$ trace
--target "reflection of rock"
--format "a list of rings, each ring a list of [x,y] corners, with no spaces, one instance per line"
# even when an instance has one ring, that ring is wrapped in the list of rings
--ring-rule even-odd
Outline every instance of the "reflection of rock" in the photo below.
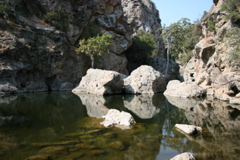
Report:
[[[131,75],[125,79],[124,80],[124,88],[126,93],[136,94],[143,93],[155,93],[162,92],[164,91],[166,86],[165,84],[165,80],[162,74],[154,69],[150,66],[144,65],[142,65],[131,73]]]
[[[0,105],[4,104],[4,105],[12,103],[13,101],[17,99],[18,96],[11,96],[1,97],[0,95]]]
[[[232,104],[230,105],[229,103],[217,100],[210,99],[206,99],[201,101],[198,101],[195,99],[177,98],[175,97],[167,97],[167,98],[169,102],[177,107],[185,110],[185,114],[190,124],[193,124],[198,126],[202,126],[207,123],[208,124],[208,130],[213,133],[213,135],[220,132],[221,133],[233,132],[237,132],[238,128],[240,128],[240,109],[239,105],[234,108]]]
[[[201,97],[205,95],[206,93],[206,91],[200,87],[195,84],[188,84],[185,82],[181,82],[177,80],[173,80],[168,83],[166,91],[165,90],[164,95],[176,97],[190,98],[191,97]]]
[[[181,131],[187,134],[191,135],[198,134],[202,132],[202,128],[197,126],[192,125],[180,124],[176,124],[175,127]]]
[[[122,93],[123,89],[123,80],[121,75],[120,74],[120,73],[114,71],[110,71],[97,69],[89,69],[87,72],[86,76],[83,77],[79,85],[79,86],[72,90],[74,93],[78,93],[85,92],[94,94],[99,95],[113,94]]]
[[[106,101],[103,96],[100,96],[88,94],[78,94],[78,95],[80,98],[82,102],[86,107],[88,116],[93,117],[100,118],[105,115],[106,115],[109,109],[105,106]]]
[[[121,112],[115,109],[110,109],[106,115],[102,117],[105,119],[103,122],[100,123],[106,127],[117,125],[119,124],[120,125],[127,126],[131,126],[131,124],[135,123],[135,121],[131,114],[123,111]]]
[[[139,118],[144,119],[149,119],[156,115],[156,114],[160,112],[160,109],[155,107],[153,104],[153,95],[149,94],[144,94],[142,95],[136,95],[129,97],[126,99],[124,99],[124,106],[128,109],[135,113]]]
[[[12,126],[21,125],[27,122],[29,122],[30,119],[28,117],[24,116],[4,116],[0,115],[0,126]]]
[[[180,154],[170,159],[171,160],[195,160],[195,158],[192,153],[186,152],[181,154]]]

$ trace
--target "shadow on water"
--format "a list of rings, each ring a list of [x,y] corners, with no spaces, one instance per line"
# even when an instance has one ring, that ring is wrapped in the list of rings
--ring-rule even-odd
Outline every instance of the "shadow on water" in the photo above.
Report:
[[[222,101],[210,100],[206,99],[202,100],[182,99],[165,97],[161,94],[149,95],[121,95],[101,96],[81,94],[77,95],[70,93],[43,93],[39,94],[29,94],[0,98],[0,159],[9,159],[13,160],[26,159],[31,160],[42,159],[68,159],[95,160],[107,159],[116,160],[120,159],[133,160],[167,160],[182,152],[191,152],[196,155],[198,159],[210,159],[217,160],[238,159],[240,151],[240,111],[239,106],[234,106]],[[107,113],[112,108],[131,113],[134,117],[137,123],[132,129],[126,130],[122,130],[118,128],[105,128],[100,125],[101,117]],[[173,128],[176,123],[193,124],[203,127],[203,131],[202,135],[193,137],[180,133]]]

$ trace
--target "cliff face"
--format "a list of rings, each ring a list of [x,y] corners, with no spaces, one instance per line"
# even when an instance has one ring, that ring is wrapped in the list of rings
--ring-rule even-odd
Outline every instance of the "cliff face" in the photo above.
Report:
[[[82,54],[77,55],[75,52],[79,39],[92,36],[98,32],[107,32],[114,36],[114,42],[110,49],[110,53],[97,61],[96,67],[104,69],[117,71],[128,75],[127,67],[127,59],[123,52],[131,45],[132,41],[131,36],[139,30],[142,30],[154,33],[157,28],[161,27],[158,12],[153,3],[149,0],[67,0],[8,0],[6,1],[0,1],[0,5],[5,8],[0,14],[0,93],[13,92],[13,93],[24,92],[72,89],[86,73],[86,70],[90,68],[90,58]],[[160,55],[163,45],[162,40],[158,43]]]
[[[193,54],[193,58],[189,62],[185,69],[184,78],[186,82],[191,83],[195,83],[200,86],[206,89],[208,96],[215,97],[224,100],[229,100],[233,103],[239,103],[240,80],[239,64],[234,64],[233,61],[235,60],[230,57],[231,53],[236,46],[231,44],[232,38],[230,37],[235,35],[229,35],[228,32],[234,29],[239,29],[239,24],[228,19],[227,16],[230,13],[220,10],[227,1],[219,0],[217,5],[213,5],[207,15],[203,18],[201,23],[202,27],[202,32],[203,36],[199,42],[195,47]]]

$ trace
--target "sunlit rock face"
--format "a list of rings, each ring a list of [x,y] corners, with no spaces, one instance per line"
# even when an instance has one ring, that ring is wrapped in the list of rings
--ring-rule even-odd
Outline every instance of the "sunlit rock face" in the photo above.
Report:
[[[79,86],[74,89],[73,90],[74,93],[88,93],[98,95],[117,94],[119,94],[123,92],[123,85],[124,83],[120,73],[113,71],[109,71],[97,69],[89,69],[87,72],[86,76],[84,76],[80,82]]]
[[[161,27],[159,15],[155,5],[149,0],[140,1],[120,0],[108,0],[104,1],[100,0],[89,1],[85,0],[75,1],[56,0],[58,1],[46,0],[31,1],[29,0],[19,1],[7,5],[9,9],[9,13],[5,16],[0,17],[0,42],[1,46],[0,53],[0,92],[4,93],[34,92],[38,91],[59,90],[72,90],[90,67],[90,58],[83,54],[76,55],[75,50],[80,39],[94,36],[99,32],[106,32],[113,35],[114,42],[109,49],[110,53],[105,55],[97,60],[96,67],[98,68],[116,71],[121,73],[128,74],[126,67],[128,61],[124,53],[132,44],[132,35],[140,30],[155,33],[157,29]],[[159,48],[159,57],[164,46],[162,40],[157,41]],[[65,84],[72,84],[67,86]]]
[[[239,70],[239,66],[233,63],[234,60],[231,60],[229,56],[231,52],[236,46],[232,45],[231,37],[228,34],[229,31],[240,26],[227,18],[226,17],[226,13],[221,10],[222,6],[228,1],[219,0],[210,10],[207,15],[203,17],[201,22],[202,32],[202,36],[201,40],[197,43],[193,52],[193,56],[186,66],[184,76],[184,80],[190,83],[194,83],[202,87],[207,90],[207,95],[209,96],[239,104],[240,103],[239,99],[237,95],[240,90],[240,84],[238,80],[240,77]],[[236,7],[239,8],[239,4],[235,3]],[[210,26],[211,22],[213,24],[211,29]]]
[[[131,73],[131,75],[125,79],[124,80],[124,90],[126,93],[137,94],[152,94],[162,92],[164,91],[166,86],[165,81],[165,79],[162,74],[154,69],[150,66],[144,65],[142,65]]]

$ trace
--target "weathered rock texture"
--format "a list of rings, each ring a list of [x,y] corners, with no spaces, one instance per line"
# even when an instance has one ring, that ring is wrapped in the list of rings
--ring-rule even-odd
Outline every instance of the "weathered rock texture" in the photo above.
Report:
[[[156,93],[163,92],[165,89],[166,85],[165,83],[165,79],[161,73],[155,70],[150,66],[142,65],[131,73],[131,75],[125,79],[124,80],[124,89],[126,93],[136,94],[149,93],[151,94]]]
[[[229,100],[233,103],[239,103],[239,99],[238,94],[240,90],[240,84],[239,80],[240,78],[239,65],[233,64],[233,61],[229,57],[229,53],[233,50],[234,46],[231,45],[229,36],[227,36],[227,32],[235,27],[239,28],[239,24],[234,23],[226,18],[226,12],[221,11],[222,4],[226,3],[222,0],[219,0],[216,6],[214,4],[206,16],[202,20],[201,24],[203,37],[195,47],[193,58],[189,62],[186,67],[185,71],[184,76],[185,81],[189,83],[194,83],[203,88],[207,90],[207,95],[212,96],[218,98],[222,100]],[[214,28],[210,28],[210,23],[214,24]]]
[[[59,0],[55,1],[47,0],[18,0],[8,4],[8,1],[1,1],[1,5],[6,4],[7,8],[6,12],[0,16],[0,93],[7,93],[32,92],[37,91],[60,90],[71,90],[85,74],[90,67],[90,58],[82,54],[76,55],[75,50],[78,44],[79,39],[90,37],[99,32],[107,32],[114,36],[114,42],[110,48],[110,53],[102,57],[96,64],[96,68],[111,70],[127,74],[127,59],[123,52],[131,45],[132,41],[131,36],[139,30],[154,32],[157,28],[161,27],[159,16],[154,4],[149,0],[98,0],[90,1],[86,0],[72,1]],[[163,44],[160,40],[158,44],[161,51]]]
[[[79,86],[72,90],[72,92],[76,93],[80,93],[82,92],[99,95],[114,94],[118,94],[123,92],[123,85],[124,83],[122,78],[120,74],[114,71],[109,71],[97,69],[89,69],[87,72],[86,76],[83,77],[79,85]]]
[[[103,115],[104,121],[100,123],[106,127],[114,126],[117,125],[130,126],[135,123],[136,123],[134,119],[131,114],[123,111],[120,112],[119,110],[115,109],[110,109],[106,115],[104,117]]]
[[[173,80],[168,83],[166,91],[164,93],[165,96],[179,97],[184,98],[202,97],[206,94],[206,90],[193,83],[180,82],[179,80]]]

